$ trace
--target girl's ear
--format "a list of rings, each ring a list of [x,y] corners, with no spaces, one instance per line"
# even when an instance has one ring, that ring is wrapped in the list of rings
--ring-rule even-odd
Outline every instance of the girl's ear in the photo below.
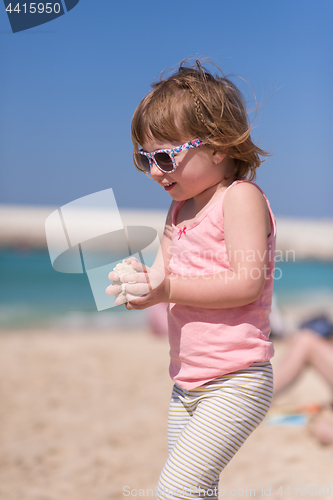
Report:
[[[212,156],[214,164],[218,164],[221,163],[226,156],[226,152],[218,151],[213,151],[212,154]]]

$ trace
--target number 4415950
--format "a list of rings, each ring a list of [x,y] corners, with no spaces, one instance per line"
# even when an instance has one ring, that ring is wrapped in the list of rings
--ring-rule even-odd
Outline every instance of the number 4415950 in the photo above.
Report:
[[[281,497],[285,495],[301,496],[305,497],[306,496],[331,496],[331,486],[322,487],[324,486],[313,486],[305,487],[307,486],[297,487],[289,487],[283,490],[282,486],[276,491],[277,495],[281,495]]]
[[[44,5],[44,3],[38,3],[35,2],[31,3],[25,3],[20,6],[20,3],[17,3],[13,9],[11,3],[7,6],[6,11],[10,13],[14,12],[18,13],[22,12],[23,13],[27,13],[27,12],[32,14],[37,13],[51,13],[53,12],[57,14],[60,12],[61,8],[60,3],[53,4],[49,2]]]

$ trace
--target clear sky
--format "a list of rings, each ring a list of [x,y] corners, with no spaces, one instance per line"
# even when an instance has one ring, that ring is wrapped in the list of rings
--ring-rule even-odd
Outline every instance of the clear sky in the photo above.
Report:
[[[63,16],[39,27],[13,34],[2,1],[0,5],[0,203],[39,205],[62,205],[83,196],[112,187],[119,207],[167,209],[172,198],[133,167],[130,128],[131,117],[138,103],[150,89],[150,83],[158,78],[160,71],[177,66],[180,61],[189,56],[208,58],[221,67],[225,74],[237,74],[251,83],[261,107],[253,123],[253,137],[260,142],[260,146],[274,154],[259,169],[257,182],[265,190],[276,216],[333,217],[332,104],[333,0],[220,0],[190,1],[81,0],[76,7]],[[241,85],[249,101],[249,109],[254,107],[253,97],[247,86]]]

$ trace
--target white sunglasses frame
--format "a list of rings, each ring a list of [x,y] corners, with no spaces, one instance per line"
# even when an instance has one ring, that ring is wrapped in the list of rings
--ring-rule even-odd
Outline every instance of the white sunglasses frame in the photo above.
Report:
[[[151,153],[140,150],[134,153],[144,156],[148,158],[150,168],[149,172],[142,169],[138,166],[136,162],[135,163],[136,168],[141,172],[149,176],[151,170],[154,163],[161,172],[166,173],[170,173],[174,172],[177,168],[177,166],[174,155],[182,151],[191,149],[206,144],[199,140],[194,140],[183,144],[175,148],[167,149],[157,150]],[[166,153],[170,158],[173,166],[173,170],[165,170],[161,168],[155,158],[156,153]]]

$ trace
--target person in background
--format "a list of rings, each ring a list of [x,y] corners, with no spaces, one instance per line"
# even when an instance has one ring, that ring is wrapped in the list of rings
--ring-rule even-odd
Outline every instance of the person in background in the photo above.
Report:
[[[280,363],[278,367],[274,369],[274,386],[273,393],[274,397],[295,382],[305,367],[310,366],[314,368],[326,381],[331,387],[333,392],[333,344],[332,340],[333,328],[333,324],[324,315],[302,323],[300,328],[293,337],[286,354]],[[310,430],[320,443],[325,444],[333,444],[333,407],[327,407],[315,417],[310,423]]]

